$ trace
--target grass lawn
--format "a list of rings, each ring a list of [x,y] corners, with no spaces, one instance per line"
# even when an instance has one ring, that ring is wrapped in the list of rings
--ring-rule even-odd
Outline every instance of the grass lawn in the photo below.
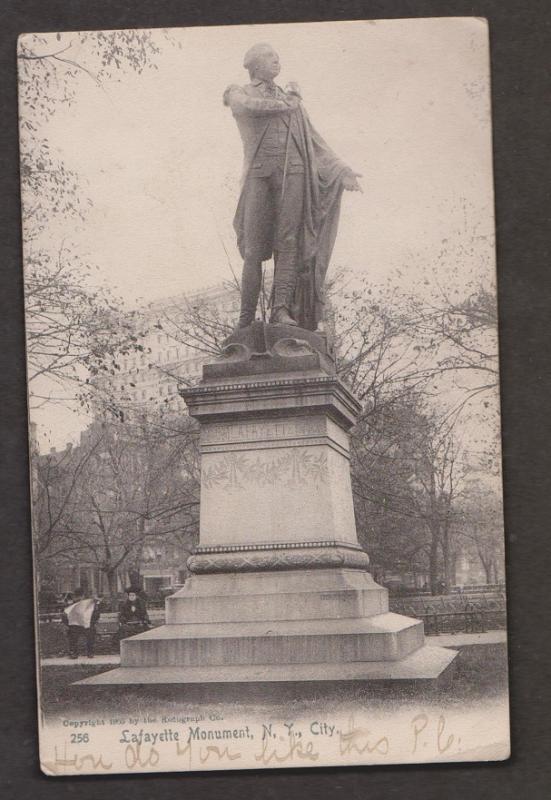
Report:
[[[232,688],[201,685],[199,701],[192,686],[93,687],[93,691],[71,685],[76,681],[106,671],[106,666],[92,663],[43,667],[41,671],[42,694],[41,701],[42,710],[47,716],[120,715],[155,713],[194,713],[207,704],[209,709],[218,709],[228,716],[239,714],[285,716],[292,712],[296,715],[311,713],[320,708],[326,713],[345,705],[363,705],[368,698],[370,707],[378,707],[382,710],[395,702],[402,704],[423,702],[448,706],[458,706],[495,698],[505,693],[507,686],[507,653],[505,644],[471,645],[461,648],[450,680],[441,686],[387,685],[348,683],[307,686],[294,684],[279,686],[273,691],[269,687],[255,684]]]

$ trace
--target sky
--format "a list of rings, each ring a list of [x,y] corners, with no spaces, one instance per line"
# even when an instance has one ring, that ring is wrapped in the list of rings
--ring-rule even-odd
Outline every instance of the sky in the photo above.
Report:
[[[137,74],[127,72],[101,88],[83,71],[77,79],[75,103],[59,108],[44,129],[54,151],[78,177],[92,204],[80,226],[52,222],[46,234],[52,247],[67,236],[96,268],[96,276],[132,305],[214,285],[231,277],[228,256],[235,273],[241,270],[232,227],[242,165],[241,141],[230,111],[221,102],[227,84],[249,82],[242,64],[244,52],[258,41],[270,42],[279,53],[283,69],[276,82],[298,81],[312,123],[341,159],[362,175],[363,194],[345,193],[332,265],[346,267],[378,284],[392,279],[415,291],[429,291],[435,280],[445,286],[466,284],[473,276],[490,285],[494,282],[492,169],[487,23],[475,18],[429,19],[172,29],[168,42],[161,30],[153,33],[162,52],[154,58],[158,68]],[[63,445],[83,425],[59,411],[47,418],[39,415],[36,422],[49,433],[52,444]],[[91,53],[79,48],[74,34],[63,34],[59,43],[52,34],[58,48],[71,40],[71,58],[83,64],[91,64]],[[454,255],[459,247],[467,250],[459,264]]]

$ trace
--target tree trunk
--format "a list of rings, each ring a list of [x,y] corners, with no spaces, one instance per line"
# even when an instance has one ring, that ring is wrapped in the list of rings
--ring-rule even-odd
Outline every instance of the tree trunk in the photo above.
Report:
[[[486,559],[481,556],[480,557],[481,562],[485,573],[486,581],[487,585],[488,584],[492,583],[492,571],[493,563],[491,558]]]
[[[431,594],[435,595],[439,594],[440,588],[439,572],[438,567],[438,537],[433,533],[429,553],[429,577]]]
[[[449,530],[444,530],[442,538],[442,549],[444,572],[445,594],[450,593],[453,580],[452,555],[450,551],[450,541]]]
[[[130,586],[137,588],[142,588],[142,580],[139,565],[138,563],[136,566],[128,570],[128,574],[129,582]]]
[[[118,606],[117,576],[116,570],[112,569],[105,571],[106,576],[107,580],[110,599],[110,606],[112,611],[116,611]]]

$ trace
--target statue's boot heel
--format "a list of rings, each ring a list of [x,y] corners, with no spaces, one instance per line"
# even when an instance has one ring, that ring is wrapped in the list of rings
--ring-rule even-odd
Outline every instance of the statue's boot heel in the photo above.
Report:
[[[297,326],[297,323],[290,315],[287,308],[283,306],[275,308],[271,316],[271,323],[276,324],[283,324],[293,326]]]

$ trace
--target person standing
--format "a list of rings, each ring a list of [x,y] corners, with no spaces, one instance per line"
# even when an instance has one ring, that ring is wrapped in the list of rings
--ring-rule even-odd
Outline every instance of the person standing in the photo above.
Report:
[[[62,619],[67,628],[69,658],[78,659],[79,640],[84,637],[86,646],[86,654],[88,658],[93,658],[95,641],[95,626],[100,616],[99,603],[96,599],[86,596],[82,588],[78,587],[73,594],[73,602],[64,609]]]

